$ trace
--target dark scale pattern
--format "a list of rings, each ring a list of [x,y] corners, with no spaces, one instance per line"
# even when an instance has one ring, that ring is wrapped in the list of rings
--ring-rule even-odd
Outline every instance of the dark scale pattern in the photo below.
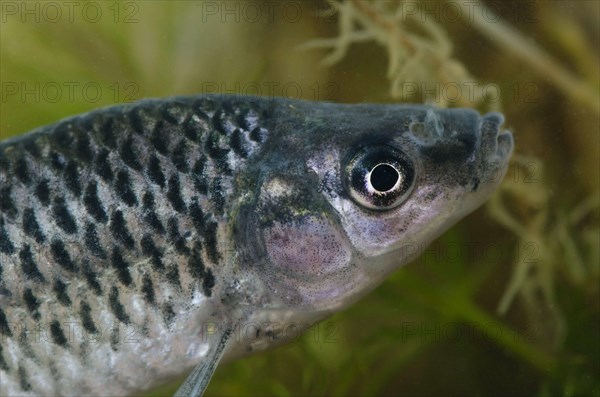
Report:
[[[27,392],[31,390],[31,385],[28,379],[29,379],[28,375],[25,369],[20,365],[19,364],[18,371],[18,376],[20,385],[22,390]]]
[[[24,184],[29,184],[31,180],[30,176],[30,172],[27,161],[24,157],[18,159],[15,165],[15,175],[17,176],[18,180]]]
[[[59,279],[56,279],[53,287],[54,293],[55,291],[57,301],[62,305],[67,307],[72,305],[72,303],[67,292],[67,286],[64,282]]]
[[[29,245],[24,245],[19,253],[19,257],[21,262],[21,267],[23,272],[27,279],[33,280],[39,282],[44,282],[45,280],[43,276],[40,272],[34,259]]]
[[[227,135],[227,132],[224,125],[223,116],[224,114],[222,110],[217,110],[214,115],[212,119],[213,126],[215,130],[223,134]]]
[[[5,371],[9,371],[10,368],[8,366],[5,359],[4,358],[2,350],[2,346],[0,343],[0,370]]]
[[[65,183],[70,192],[78,198],[81,194],[81,185],[79,179],[79,171],[77,165],[74,161],[70,161],[66,167],[64,171],[64,177]]]
[[[70,256],[65,247],[64,243],[60,240],[53,240],[51,243],[51,251],[53,258],[59,266],[71,272],[75,272],[77,271],[75,263],[72,261]]]
[[[250,133],[250,139],[255,142],[261,143],[265,141],[265,138],[263,130],[259,127],[255,127]]]
[[[143,202],[144,212],[144,219],[147,224],[157,233],[162,235],[166,232],[155,210],[155,204],[153,195],[149,192],[144,194]]]
[[[181,254],[185,255],[189,255],[190,250],[186,245],[185,239],[180,235],[178,221],[176,217],[171,217],[168,221],[168,228],[169,242],[174,246],[176,251]]]
[[[248,151],[245,145],[244,140],[242,133],[239,129],[235,129],[233,133],[232,134],[230,141],[232,148],[233,149],[235,153],[244,158],[248,157]]]
[[[206,159],[202,155],[195,163],[192,170],[194,186],[199,193],[205,195],[208,191],[208,179],[205,174]]]
[[[129,269],[130,267],[128,263],[124,260],[122,255],[118,248],[114,247],[111,258],[111,263],[115,270],[116,270],[119,281],[124,285],[127,286],[131,285],[132,279]]]
[[[97,185],[95,181],[90,181],[86,189],[86,192],[84,198],[84,204],[89,214],[97,221],[102,223],[106,222],[108,218],[106,212],[101,203],[98,196],[97,189]]]
[[[90,222],[88,222],[85,227],[85,231],[84,240],[86,247],[90,250],[91,254],[95,256],[100,259],[106,259],[106,254],[102,246],[97,233],[96,228],[94,224]]]
[[[10,217],[14,216],[17,212],[15,204],[11,196],[12,191],[12,187],[9,185],[7,186],[0,187],[0,211],[7,214]]]
[[[50,163],[53,168],[57,171],[62,171],[65,167],[65,157],[60,154],[55,152],[51,152],[49,156],[50,156]]]
[[[23,213],[23,229],[26,234],[31,237],[35,239],[37,243],[41,244],[45,241],[45,237],[41,230],[39,225],[36,219],[34,211],[32,208],[26,208]]]
[[[135,154],[136,153],[136,149],[134,145],[133,138],[131,137],[126,139],[122,146],[120,147],[120,151],[121,157],[125,163],[127,165],[134,170],[141,171],[142,167],[138,161]]]
[[[161,270],[165,267],[162,260],[160,255],[155,255],[151,257],[151,262],[153,269],[157,270]]]
[[[77,227],[76,222],[74,216],[70,213],[65,201],[64,197],[57,197],[54,201],[52,211],[54,217],[57,225],[65,232],[69,234],[75,234],[77,231]]]
[[[58,321],[59,320],[55,320],[50,323],[50,331],[53,342],[57,344],[62,347],[66,347],[67,345],[67,339],[64,334],[60,324]]]
[[[117,175],[117,179],[114,187],[115,187],[116,192],[119,196],[127,205],[132,206],[137,205],[137,199],[133,191],[128,171],[124,170],[119,171]]]
[[[137,109],[130,112],[129,117],[133,129],[137,134],[142,135],[146,132],[146,128],[145,123],[143,119],[144,115],[143,115],[141,110]]]
[[[202,280],[206,273],[206,269],[202,260],[200,252],[196,251],[188,260],[188,270],[192,276],[197,279]]]
[[[87,261],[84,261],[82,265],[82,271],[84,278],[92,291],[97,295],[102,294],[102,288],[99,282],[98,274],[92,269]]]
[[[177,288],[181,287],[180,282],[179,271],[177,266],[175,265],[170,265],[167,267],[167,271],[165,274],[166,280],[173,286]]]
[[[197,202],[197,198],[193,198],[189,209],[191,218],[194,226],[197,232],[201,235],[204,233],[205,227],[205,216],[201,208]]]
[[[105,146],[110,149],[116,149],[116,140],[117,138],[114,132],[118,131],[117,122],[115,118],[111,117],[107,117],[103,125],[99,130],[98,138],[102,143]]]
[[[210,199],[214,206],[215,212],[218,214],[222,214],[226,203],[226,198],[223,189],[220,176],[213,179],[211,186],[211,192]]]
[[[206,130],[208,129],[204,126],[199,124],[191,119],[183,124],[183,133],[187,139],[193,142],[197,142],[199,138],[199,131]],[[203,113],[203,118],[205,121],[207,117]],[[200,115],[201,112],[197,112],[197,115]]]
[[[203,290],[206,296],[210,297],[212,294],[212,290],[215,284],[215,278],[212,271],[213,270],[207,269],[206,273],[203,280],[203,285],[202,283]]]
[[[111,167],[108,159],[110,152],[106,149],[102,149],[99,153],[96,161],[95,170],[98,175],[107,183],[111,182],[114,177],[114,174]]]
[[[91,147],[90,141],[88,136],[84,133],[79,133],[77,137],[76,150],[76,155],[79,161],[86,163],[93,163],[94,159],[94,153]]]
[[[111,310],[117,319],[121,322],[125,324],[130,324],[130,319],[123,306],[119,299],[119,291],[116,287],[112,287],[109,294],[109,306]]]
[[[110,229],[114,237],[120,244],[129,249],[134,249],[135,242],[130,232],[129,231],[125,220],[122,211],[116,211],[111,215],[110,224]]]
[[[179,178],[176,174],[169,179],[167,197],[171,204],[176,211],[181,213],[185,212],[185,204],[181,195]]]
[[[86,331],[94,334],[98,333],[98,330],[91,314],[92,310],[90,306],[86,301],[82,301],[81,304],[79,313],[81,318],[83,327]]]
[[[5,228],[4,227],[4,221],[3,217],[0,217],[0,252],[6,254],[11,254],[13,253],[15,249],[13,244]]]
[[[154,287],[151,279],[149,275],[145,275],[142,280],[142,282],[141,291],[146,302],[147,302],[152,305],[156,304],[155,303],[155,300]]]
[[[41,317],[38,311],[40,304],[38,300],[30,288],[26,288],[23,294],[23,299],[25,304],[33,319],[37,321]]]
[[[207,255],[210,260],[214,263],[218,263],[220,256],[217,246],[218,241],[217,238],[217,223],[213,221],[209,221],[205,226],[205,233],[204,237]]]
[[[161,119],[157,124],[157,128],[153,131],[151,135],[150,140],[156,150],[161,154],[166,156],[168,153],[168,145],[164,138],[165,138],[163,131],[168,130],[168,127],[165,126],[165,122]]]
[[[248,131],[251,129],[250,125],[248,121],[248,117],[250,112],[249,109],[243,109],[238,112],[237,113],[234,118],[235,122],[235,123],[240,127],[235,129],[239,131],[239,128]]]
[[[151,181],[159,185],[162,189],[165,185],[165,177],[162,171],[162,166],[161,168],[160,160],[155,156],[151,156],[148,167],[147,173]]]
[[[187,159],[187,151],[188,149],[185,140],[181,140],[179,144],[174,149],[171,157],[174,164],[178,171],[182,173],[186,173],[189,171],[189,167]]]
[[[145,235],[141,240],[140,244],[141,244],[142,253],[146,256],[151,258],[151,262],[155,270],[161,270],[165,267],[161,259],[162,254],[157,248],[155,244],[150,235]]]
[[[65,323],[79,321],[86,333],[93,334],[115,351],[123,350],[122,336],[114,327],[115,321],[135,327],[151,329],[154,325],[149,318],[138,320],[130,306],[133,301],[147,305],[144,312],[157,314],[161,322],[170,326],[182,310],[189,310],[190,297],[197,293],[213,298],[218,287],[222,253],[228,242],[218,240],[228,220],[229,205],[238,167],[253,159],[268,135],[261,119],[272,102],[262,100],[254,104],[234,99],[227,105],[222,98],[189,97],[161,101],[151,100],[132,105],[103,109],[43,128],[39,134],[0,144],[0,291],[3,301],[0,313],[0,369],[22,386],[15,394],[31,390],[30,371],[60,377],[56,359],[66,348],[81,356],[81,366],[93,352],[95,344],[72,343]],[[21,361],[8,356],[4,339],[20,338],[21,331],[11,327],[17,321],[9,316],[16,312],[11,306],[24,307],[29,321],[46,325],[54,353],[49,357],[34,344],[19,343]],[[51,384],[61,385],[59,378]]]
[[[172,322],[175,316],[175,313],[173,309],[173,304],[170,302],[166,302],[168,303],[163,304],[162,310],[163,318],[168,327]]]
[[[48,206],[50,203],[50,189],[48,184],[48,180],[43,180],[38,183],[38,184],[35,189],[35,194],[38,199],[43,206]]]
[[[214,160],[215,166],[219,174],[231,175],[232,171],[228,162],[228,158],[227,156],[230,151],[229,147],[223,148],[220,146],[221,137],[217,132],[212,132],[208,138],[205,147],[209,156]]]
[[[12,336],[12,332],[6,317],[5,313],[3,312],[1,308],[0,309],[0,335],[7,336],[9,337]]]

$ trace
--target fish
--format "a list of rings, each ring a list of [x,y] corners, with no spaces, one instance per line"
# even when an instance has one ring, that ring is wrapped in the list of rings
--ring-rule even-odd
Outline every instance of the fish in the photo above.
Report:
[[[175,396],[201,396],[219,364],[289,341],[285,330],[303,330],[352,304],[384,281],[389,274],[417,257],[424,247],[487,200],[503,180],[514,145],[512,133],[502,128],[504,117],[495,111],[482,116],[474,109],[444,109],[423,105],[397,104],[350,104],[235,95],[212,94],[152,99],[104,108],[65,119],[0,143],[0,395],[41,395],[116,396],[136,394],[190,373]]]

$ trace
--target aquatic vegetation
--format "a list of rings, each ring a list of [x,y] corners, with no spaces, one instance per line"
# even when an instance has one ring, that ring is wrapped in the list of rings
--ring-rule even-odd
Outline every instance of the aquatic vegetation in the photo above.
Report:
[[[332,7],[328,12],[337,12],[339,16],[339,33],[337,37],[312,40],[302,45],[301,49],[324,48],[333,48],[332,52],[321,62],[325,65],[331,65],[341,60],[352,43],[370,41],[374,41],[385,47],[388,54],[388,67],[387,76],[390,81],[390,91],[393,98],[409,99],[402,95],[401,86],[407,82],[454,84],[462,86],[475,80],[464,65],[452,56],[453,46],[446,31],[436,20],[426,6],[417,2],[378,0],[370,2],[363,0],[351,0],[344,2],[337,0],[327,0]],[[477,2],[448,1],[464,19],[463,23],[469,23],[494,40],[506,51],[515,54],[538,72],[546,76],[568,95],[596,112],[600,114],[600,95],[585,81],[572,74],[556,62],[539,47],[529,42],[526,38],[500,19],[494,12]],[[460,106],[475,105],[484,99],[480,86],[475,86],[472,95],[468,96],[468,101],[457,101]],[[448,105],[442,96],[442,101],[437,101],[439,106]],[[438,11],[446,12],[443,7],[443,2]],[[421,6],[423,12],[414,12]]]
[[[414,12],[417,3],[395,2],[380,0],[372,2],[353,0],[344,2],[333,0],[328,2],[332,7],[329,12],[337,12],[339,16],[339,35],[333,38],[323,38],[312,40],[301,45],[300,49],[333,48],[321,63],[328,66],[340,61],[345,55],[350,45],[357,42],[374,41],[383,46],[388,54],[387,77],[390,81],[390,93],[393,98],[408,101],[415,100],[404,92],[406,83],[411,82],[428,85],[452,83],[464,87],[468,83],[475,81],[463,64],[453,56],[453,45],[443,27],[431,18],[425,20],[422,14]],[[461,96],[458,106],[473,106],[483,100],[481,86],[475,86],[471,96]],[[447,99],[442,96],[437,106],[447,106]],[[405,7],[408,3],[411,7]]]

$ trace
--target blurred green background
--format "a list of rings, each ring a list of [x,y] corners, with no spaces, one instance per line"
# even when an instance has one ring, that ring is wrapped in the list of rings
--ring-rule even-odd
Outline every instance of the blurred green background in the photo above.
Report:
[[[103,106],[144,98],[185,94],[227,92],[343,102],[428,102],[443,106],[473,106],[481,111],[501,110],[516,138],[516,152],[505,182],[489,203],[462,221],[427,249],[420,259],[398,271],[359,303],[305,332],[294,343],[220,367],[205,395],[210,396],[482,395],[600,396],[600,344],[599,113],[599,3],[595,1],[521,1],[469,2],[472,13],[466,13],[465,2],[341,1],[248,1],[0,2],[0,137],[4,139],[68,116]],[[147,394],[154,396],[170,395],[178,387],[176,382]]]

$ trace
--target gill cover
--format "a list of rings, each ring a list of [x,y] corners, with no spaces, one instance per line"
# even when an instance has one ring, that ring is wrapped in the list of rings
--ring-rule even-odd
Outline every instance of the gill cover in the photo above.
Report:
[[[280,299],[287,306],[312,308],[316,303],[327,302],[332,304],[354,288],[358,287],[361,277],[357,277],[359,269],[352,266],[354,254],[335,214],[325,199],[318,191],[314,173],[270,175],[262,184],[256,202],[250,210],[240,211],[241,223],[245,231],[243,237],[246,242],[241,263],[252,266],[261,276],[266,288]]]

